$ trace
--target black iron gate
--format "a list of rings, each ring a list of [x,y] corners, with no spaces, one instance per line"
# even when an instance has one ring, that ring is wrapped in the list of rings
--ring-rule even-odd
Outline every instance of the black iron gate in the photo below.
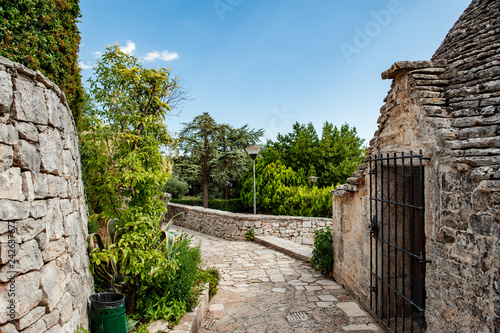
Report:
[[[370,280],[370,306],[372,312],[390,332],[425,332],[425,265],[424,200],[424,159],[421,150],[418,155],[410,154],[379,155],[370,158],[370,238],[371,255],[370,266],[371,275]]]

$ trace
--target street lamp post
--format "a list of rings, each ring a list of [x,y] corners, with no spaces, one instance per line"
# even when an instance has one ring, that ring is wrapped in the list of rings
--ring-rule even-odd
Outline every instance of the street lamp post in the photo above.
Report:
[[[313,176],[309,176],[308,178],[307,176],[309,183],[310,183],[313,188],[314,186],[314,185],[316,182],[318,178],[319,177]]]
[[[254,204],[254,214],[256,214],[256,190],[255,171],[255,160],[258,154],[262,147],[260,146],[253,146],[245,148],[245,149],[252,159],[253,163],[253,184]]]

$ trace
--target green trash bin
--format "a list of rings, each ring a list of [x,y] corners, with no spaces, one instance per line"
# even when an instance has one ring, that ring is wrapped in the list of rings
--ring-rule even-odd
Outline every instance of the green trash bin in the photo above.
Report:
[[[96,293],[89,297],[91,305],[90,314],[90,319],[91,333],[127,333],[126,315],[125,300],[125,296],[117,293]]]

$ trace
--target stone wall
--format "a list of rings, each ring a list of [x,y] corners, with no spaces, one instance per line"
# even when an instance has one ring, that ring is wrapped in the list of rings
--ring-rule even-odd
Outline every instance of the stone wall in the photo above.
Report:
[[[323,218],[282,216],[241,214],[222,211],[195,206],[191,206],[169,203],[165,220],[167,221],[173,216],[180,212],[184,212],[184,217],[179,219],[175,220],[174,224],[211,235],[230,240],[245,240],[245,234],[252,228],[256,235],[270,235],[291,240],[297,243],[310,245],[314,243],[314,230],[326,227],[332,225],[332,219]]]
[[[495,0],[474,0],[450,31],[431,61],[396,63],[381,77],[394,80],[378,120],[379,126],[369,148],[370,154],[416,151],[422,149],[425,156],[431,158],[425,166],[425,230],[427,259],[425,283],[426,291],[425,313],[428,332],[500,332],[500,81],[500,2]],[[334,242],[335,264],[334,269],[335,277],[346,286],[368,308],[369,286],[369,180],[368,167],[365,162],[345,184],[336,188],[334,202],[334,231],[339,233]]]
[[[81,176],[78,140],[73,119],[62,91],[40,73],[0,57],[0,332],[74,332],[79,324],[87,328],[87,300],[93,289],[93,281],[89,269],[86,240],[87,230],[87,215]]]

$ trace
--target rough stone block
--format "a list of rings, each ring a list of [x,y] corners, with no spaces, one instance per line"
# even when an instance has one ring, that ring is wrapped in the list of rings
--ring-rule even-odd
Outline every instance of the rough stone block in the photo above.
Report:
[[[56,176],[52,175],[47,175],[48,192],[48,196],[51,197],[67,198],[68,196],[68,181],[61,177]]]
[[[47,201],[47,214],[43,219],[45,220],[47,237],[51,240],[56,240],[62,237],[63,233],[63,220],[60,208],[59,199],[51,199]]]
[[[35,198],[38,199],[43,199],[47,197],[48,195],[48,189],[47,176],[46,174],[36,173],[37,174],[32,174],[34,189]]]
[[[41,268],[40,272],[40,283],[43,293],[43,297],[40,304],[48,306],[49,311],[52,311],[57,304],[61,299],[63,295],[63,291],[66,285],[66,281],[64,277],[64,273],[59,270],[54,261],[52,261]]]
[[[13,79],[15,90],[14,94],[13,113],[14,117],[19,120],[31,122],[38,124],[46,125],[48,122],[48,113],[45,98],[44,91],[41,87],[35,86],[31,82],[15,78]]]
[[[2,325],[0,327],[0,332],[5,333],[18,333],[18,332],[14,325],[9,323],[8,324]],[[0,322],[2,322],[1,319]]]
[[[38,321],[29,327],[22,331],[24,333],[36,333],[45,332],[46,328],[45,323],[43,320],[40,320]]]
[[[9,145],[13,145],[17,144],[19,140],[19,136],[17,131],[15,127],[13,125],[0,123],[0,143],[9,144]]]
[[[31,271],[40,269],[43,265],[41,253],[37,241],[33,240],[26,243],[21,244],[19,248],[18,252],[15,257],[16,262],[16,271],[22,274]],[[0,268],[0,281],[7,282],[10,278],[10,274],[7,273],[10,271],[9,265],[5,265]],[[5,249],[2,246],[2,256]]]
[[[0,112],[9,112],[13,101],[13,88],[12,79],[10,74],[4,71],[0,71]]]
[[[41,274],[37,271],[35,271],[16,277],[16,289],[18,297],[19,302],[18,304],[19,306],[17,310],[18,315],[16,319],[23,317],[25,315],[32,309],[38,305],[42,299],[42,292],[40,289],[40,278]]]
[[[14,165],[20,167],[24,170],[28,170],[34,172],[40,172],[40,157],[36,148],[34,145],[24,140],[20,140],[18,144],[14,146]]]
[[[12,147],[8,145],[0,144],[0,172],[2,172],[8,169],[12,166],[13,162],[13,151]]]
[[[24,220],[18,221],[9,224],[9,228],[14,232],[14,236],[16,240],[16,242],[21,243],[29,241],[34,239],[39,233],[45,229],[44,224],[40,221],[29,218]],[[0,237],[0,241],[4,243],[8,243],[8,235],[3,233]],[[2,223],[2,225],[7,225],[7,223]]]
[[[60,314],[58,313],[60,312],[55,309],[54,310],[44,315],[42,318],[44,321],[46,325],[47,329],[49,329],[51,328],[58,323]]]
[[[66,217],[65,219],[64,228],[64,236],[75,235],[76,235],[76,233],[80,232],[78,222],[78,213],[74,212]]]
[[[55,92],[50,90],[45,91],[46,94],[47,106],[49,117],[49,124],[55,127],[60,128],[62,127],[62,123],[61,119],[64,112],[65,112],[64,107],[61,102],[59,96]]]
[[[59,323],[62,325],[70,321],[73,315],[73,308],[72,297],[70,293],[66,292],[59,303],[56,308],[59,312],[60,314]]]
[[[60,134],[55,130],[47,130],[39,135],[40,146],[41,170],[48,173],[56,175],[60,175],[62,171],[62,158],[61,154],[62,148],[62,142]]]
[[[66,242],[65,238],[59,238],[59,239],[48,242],[44,247],[43,251],[42,252],[42,258],[44,262],[48,262],[51,261],[60,256],[65,252],[66,248]]]
[[[24,219],[28,218],[30,210],[30,203],[23,201],[23,202],[4,199],[0,199],[0,220],[6,221],[9,220],[17,220]]]
[[[34,192],[33,180],[32,179],[31,172],[27,171],[29,172],[24,172],[21,174],[22,180],[22,190],[26,201],[32,202],[35,199]]]
[[[7,199],[11,200],[24,201],[25,197],[23,191],[23,183],[21,175],[21,168],[12,168],[0,173],[0,199]]]
[[[18,132],[19,138],[29,141],[34,142],[38,142],[38,130],[33,124],[24,122],[18,122],[17,121],[16,128]]]
[[[41,218],[45,216],[47,212],[47,202],[43,200],[38,200],[31,202],[30,215],[30,216],[36,219]]]
[[[16,326],[17,330],[22,330],[38,321],[45,313],[45,307],[41,306],[38,306],[33,309],[26,315],[22,318],[17,321]]]

